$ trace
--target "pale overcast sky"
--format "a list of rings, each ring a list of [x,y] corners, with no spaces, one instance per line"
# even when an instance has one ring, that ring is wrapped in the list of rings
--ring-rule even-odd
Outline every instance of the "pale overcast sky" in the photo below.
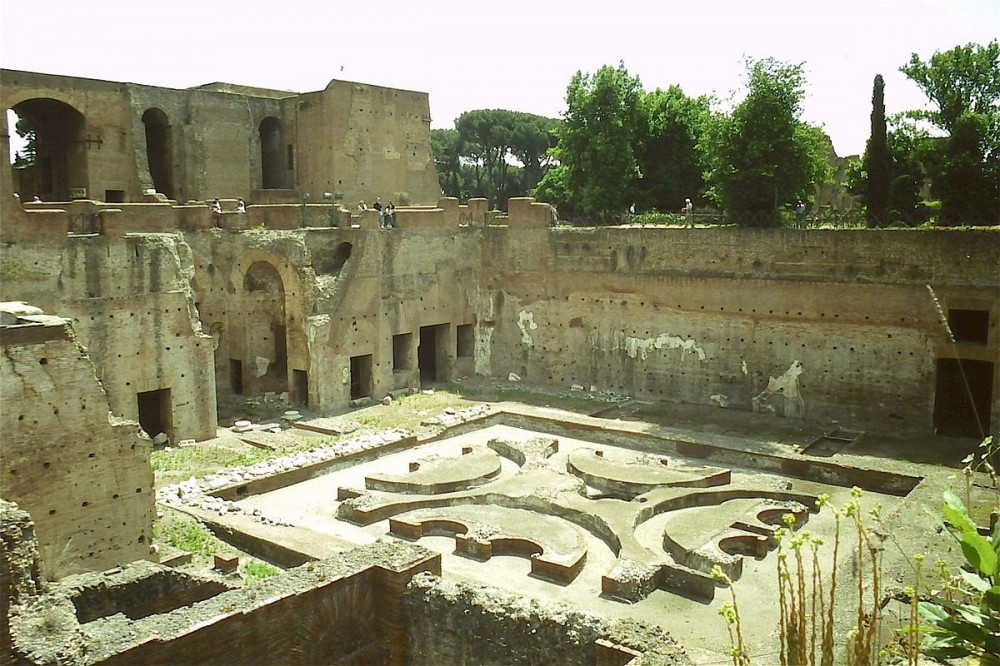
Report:
[[[428,92],[434,128],[450,127],[461,112],[481,108],[504,108],[557,117],[565,110],[566,85],[577,70],[588,72],[623,61],[648,91],[679,83],[687,95],[714,94],[724,99],[741,85],[745,57],[773,56],[785,62],[805,62],[808,85],[804,119],[824,126],[840,155],[861,153],[868,135],[873,75],[881,73],[886,81],[886,105],[888,113],[924,106],[924,95],[897,71],[914,51],[924,58],[967,42],[988,43],[1000,33],[1000,0],[692,0],[685,2],[630,0],[355,0],[241,0],[0,0],[0,67],[178,88],[219,81],[302,92],[321,90],[333,78]]]

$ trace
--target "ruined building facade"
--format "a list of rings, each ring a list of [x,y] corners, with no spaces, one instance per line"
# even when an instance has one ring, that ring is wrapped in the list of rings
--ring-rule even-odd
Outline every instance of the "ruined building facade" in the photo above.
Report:
[[[23,200],[63,201],[89,199],[113,202],[137,202],[151,189],[177,202],[239,197],[256,202],[336,199],[354,202],[380,197],[402,203],[435,203],[439,189],[428,142],[430,118],[427,94],[334,80],[324,90],[303,94],[216,84],[181,90],[9,70],[1,70],[3,109],[12,109],[36,131],[34,166],[17,170],[13,184]]]
[[[306,96],[217,85],[182,91],[3,70],[0,74],[4,105],[30,116],[40,135],[34,173],[3,171],[0,228],[2,301],[23,301],[63,320],[34,328],[17,319],[3,333],[3,468],[0,493],[31,513],[42,543],[95,553],[85,569],[136,558],[147,547],[152,519],[149,478],[121,463],[149,448],[136,426],[174,441],[211,438],[218,426],[217,399],[269,393],[315,409],[342,407],[355,400],[472,376],[743,410],[851,428],[980,437],[1000,424],[1000,282],[1000,235],[996,230],[913,232],[869,230],[551,228],[549,206],[526,199],[512,199],[506,218],[489,213],[483,201],[441,200],[430,155],[427,95],[339,81]],[[64,466],[92,470],[95,496],[69,491],[56,507],[37,485]],[[102,517],[120,550],[106,557],[78,542],[79,511]],[[353,214],[338,203],[378,197],[397,200],[396,229],[380,230],[374,210]],[[214,219],[205,199],[246,197],[251,208]],[[77,384],[85,359],[100,383],[101,397]]]

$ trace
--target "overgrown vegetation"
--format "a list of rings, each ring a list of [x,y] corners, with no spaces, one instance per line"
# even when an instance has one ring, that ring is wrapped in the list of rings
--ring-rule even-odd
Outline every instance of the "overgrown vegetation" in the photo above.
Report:
[[[955,574],[943,560],[936,563],[937,578],[927,581],[923,573],[924,554],[912,555],[913,584],[903,589],[902,599],[910,603],[906,624],[895,630],[897,640],[880,645],[883,625],[882,542],[888,535],[877,507],[864,511],[861,504],[862,490],[854,488],[851,499],[841,510],[830,504],[828,496],[820,496],[817,507],[832,511],[835,521],[832,558],[823,562],[819,552],[823,541],[806,530],[794,532],[795,517],[788,513],[783,517],[786,527],[775,531],[779,544],[777,557],[780,657],[781,666],[831,666],[838,663],[860,666],[906,662],[912,666],[920,663],[921,655],[943,660],[975,656],[981,664],[1000,664],[1000,525],[995,526],[991,537],[982,536],[961,498],[947,490],[944,495],[942,527],[957,541],[966,562]],[[850,554],[856,585],[854,620],[850,627],[835,626],[835,604],[846,596],[837,594],[842,518],[850,522],[855,537]],[[730,579],[716,566],[712,576],[730,589],[731,601],[724,602],[718,612],[726,621],[731,641],[730,653],[734,666],[748,666],[752,661],[742,634],[736,595]],[[841,654],[835,644],[835,637],[844,635],[847,639]],[[994,453],[989,439],[979,459]]]
[[[154,523],[154,538],[156,542],[168,544],[180,550],[194,554],[209,557],[218,552],[228,552],[232,550],[229,546],[217,538],[202,524],[192,518],[171,515],[167,515]]]
[[[476,110],[461,115],[454,130],[432,130],[432,150],[444,193],[461,198],[486,195],[491,206],[504,207],[509,196],[530,195],[557,206],[562,219],[575,224],[618,224],[629,219],[627,212],[633,203],[639,211],[677,212],[687,197],[700,209],[716,208],[729,223],[748,226],[789,225],[797,219],[788,213],[801,198],[813,223],[822,209],[815,199],[816,186],[828,180],[828,160],[833,147],[820,128],[801,121],[801,103],[805,95],[804,64],[789,64],[766,57],[748,62],[748,95],[728,110],[712,97],[687,97],[678,85],[647,92],[623,63],[573,75],[566,89],[567,107],[560,120],[505,110]],[[863,159],[850,166],[844,184],[869,213],[869,226],[1000,225],[1000,46],[995,42],[960,45],[924,60],[916,54],[899,69],[924,92],[933,109],[885,116],[885,87],[881,74],[875,77],[872,98],[872,136]]]
[[[228,544],[214,536],[210,530],[198,521],[190,517],[168,512],[154,523],[154,537],[157,542],[190,553],[194,556],[191,565],[195,569],[203,569],[211,567],[215,553],[235,554],[236,550]],[[241,553],[241,569],[244,586],[251,586],[278,574],[280,570],[269,564]]]
[[[245,586],[252,586],[260,582],[276,575],[279,573],[279,569],[269,564],[255,560],[249,560],[243,565],[242,570]]]
[[[903,112],[888,120],[892,128],[884,138],[877,135],[886,126],[876,127],[873,108],[873,133],[862,160],[849,174],[850,187],[874,214],[873,221],[881,227],[899,221],[912,227],[932,220],[944,226],[973,225],[994,225],[1000,223],[1000,44],[994,41],[985,46],[971,43],[934,53],[926,62],[915,53],[900,70],[924,92],[933,109]],[[888,183],[888,202],[882,202],[882,185],[872,188],[872,183],[884,179]]]
[[[952,659],[972,656],[978,658],[980,664],[1000,664],[1000,524],[994,527],[991,538],[980,535],[977,524],[970,517],[966,506],[954,493],[946,492],[942,509],[945,530],[957,541],[966,560],[965,565],[954,575],[942,561],[938,566],[942,589],[918,604],[919,617],[927,623],[920,627],[925,639],[921,646],[923,654],[940,659]]]

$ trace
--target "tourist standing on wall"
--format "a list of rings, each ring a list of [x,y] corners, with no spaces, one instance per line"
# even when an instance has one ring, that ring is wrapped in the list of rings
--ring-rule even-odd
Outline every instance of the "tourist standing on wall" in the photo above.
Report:
[[[211,206],[211,210],[213,222],[216,226],[220,226],[222,215],[222,210],[220,201],[217,197],[213,202]]]
[[[690,199],[686,197],[685,203],[682,209],[685,215],[686,219],[686,226],[689,228],[693,228],[693,205]]]

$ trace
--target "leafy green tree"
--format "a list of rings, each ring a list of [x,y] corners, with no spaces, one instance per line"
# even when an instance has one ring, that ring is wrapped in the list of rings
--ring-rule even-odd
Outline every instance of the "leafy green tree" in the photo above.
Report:
[[[867,226],[871,228],[884,226],[888,223],[891,191],[892,161],[888,146],[884,99],[884,81],[882,75],[875,75],[873,87],[871,125],[871,133],[864,158],[867,163]]]
[[[935,151],[934,142],[927,134],[911,124],[901,123],[888,133],[888,146],[892,161],[892,177],[890,185],[889,217],[892,222],[900,222],[909,226],[916,226],[926,221],[928,212],[924,205],[923,192],[928,181],[927,171],[924,165]]]
[[[656,209],[662,211],[678,211],[686,197],[697,198],[705,189],[699,153],[697,149],[710,114],[708,97],[688,98],[679,86],[672,85],[666,91],[660,89],[640,95],[636,139],[636,156],[641,174],[634,199],[641,209]]]
[[[609,221],[628,207],[640,174],[635,145],[638,104],[642,89],[639,79],[630,75],[622,62],[616,67],[604,66],[592,75],[577,71],[568,85],[566,97],[567,106],[554,154],[560,164],[558,168],[550,169],[540,184],[539,192],[550,194],[553,202],[561,202],[573,212]]]
[[[889,194],[886,218],[889,224],[900,223],[909,226],[917,226],[927,221],[930,211],[925,204],[925,194],[929,194],[929,170],[938,171],[940,160],[940,143],[945,140],[930,137],[927,132],[902,116],[897,116],[892,122],[887,134],[887,146],[890,162]],[[865,157],[850,168],[848,175],[848,190],[868,206],[869,189],[868,156],[867,150]]]
[[[922,61],[915,52],[908,63],[899,70],[918,85],[937,109],[933,111],[912,111],[911,116],[928,121],[946,132],[951,133],[959,119],[969,112],[986,116],[1000,114],[1000,45],[996,40],[985,46],[972,43],[943,52],[935,52],[927,62]]]
[[[532,114],[500,109],[466,111],[456,120],[455,129],[432,130],[432,150],[442,189],[448,195],[466,199],[471,196],[486,197],[492,206],[503,206],[509,197],[526,195],[536,186],[553,162],[550,150],[555,144],[555,130],[561,121]]]
[[[36,149],[35,145],[37,136],[33,125],[27,117],[23,116],[17,116],[15,127],[16,134],[25,142],[24,148],[16,152],[13,167],[25,167],[33,165],[36,160]]]
[[[935,143],[936,150],[923,152],[923,165],[931,180],[933,194],[941,200],[941,223],[948,225],[971,224],[995,224],[1000,216],[997,203],[1000,186],[1000,44],[994,41],[985,46],[972,43],[943,52],[937,52],[925,63],[915,53],[901,71],[917,84],[937,109],[930,111],[911,111],[907,115],[912,118],[926,120],[949,135],[949,139]]]
[[[456,121],[456,129],[461,137],[466,148],[464,156],[472,162],[476,175],[475,195],[488,197],[491,206],[497,206],[502,198],[507,169],[509,164],[506,158],[510,149],[513,122],[512,111],[497,109],[464,112]]]
[[[933,191],[941,202],[941,223],[948,226],[979,224],[996,224],[1000,219],[1000,180],[996,176],[996,169],[987,168],[986,139],[989,128],[989,120],[983,114],[967,113],[955,121],[933,184]]]
[[[557,139],[557,129],[560,124],[560,120],[524,113],[516,113],[510,144],[510,153],[522,166],[521,177],[510,188],[517,187],[519,194],[527,194],[534,189],[554,162],[551,150],[555,147]]]
[[[462,142],[458,131],[454,129],[436,129],[431,131],[431,147],[440,186],[443,193],[448,196],[461,198],[463,193],[462,161]]]
[[[805,81],[801,64],[791,65],[767,58],[748,62],[749,94],[729,115],[716,115],[711,121],[702,143],[702,149],[707,168],[706,178],[710,186],[709,196],[719,203],[736,223],[749,226],[767,226],[780,224],[779,206],[807,198],[815,183],[826,178],[829,171],[828,160],[829,140],[818,127],[808,125],[800,120]]]

